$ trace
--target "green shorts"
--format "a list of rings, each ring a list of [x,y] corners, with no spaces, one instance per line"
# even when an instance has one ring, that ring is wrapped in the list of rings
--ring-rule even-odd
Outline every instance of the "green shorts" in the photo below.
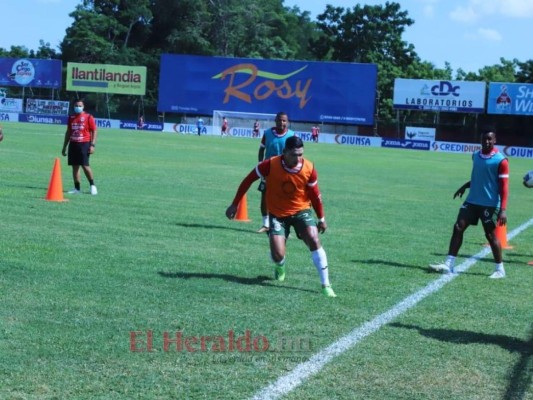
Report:
[[[310,209],[306,209],[299,212],[293,215],[285,217],[279,218],[269,213],[269,218],[270,226],[269,235],[283,235],[288,238],[291,226],[293,227],[298,237],[300,238],[300,232],[305,231],[308,226],[316,226],[316,222]]]

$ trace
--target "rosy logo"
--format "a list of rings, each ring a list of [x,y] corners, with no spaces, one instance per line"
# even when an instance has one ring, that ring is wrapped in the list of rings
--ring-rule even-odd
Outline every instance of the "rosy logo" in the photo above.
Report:
[[[228,85],[224,91],[225,95],[223,104],[228,103],[232,97],[236,98],[247,103],[252,103],[254,99],[258,101],[263,101],[274,95],[282,99],[289,99],[295,97],[299,100],[299,108],[303,109],[311,97],[308,93],[313,79],[307,79],[307,82],[297,81],[292,83],[288,80],[307,68],[307,65],[301,68],[283,75],[271,72],[259,70],[256,65],[249,63],[244,63],[235,65],[212,77],[212,79],[229,80]],[[236,82],[237,75],[248,75],[248,78],[242,82]],[[257,78],[263,78],[260,83],[255,82]],[[251,91],[253,96],[245,90],[244,89]]]

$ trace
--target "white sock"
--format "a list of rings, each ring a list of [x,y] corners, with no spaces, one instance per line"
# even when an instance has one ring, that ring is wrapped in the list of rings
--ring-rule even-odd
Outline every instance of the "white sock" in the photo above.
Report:
[[[268,214],[267,216],[263,216],[262,218],[263,222],[263,226],[267,227],[268,229],[269,225],[269,219]]]
[[[313,262],[319,274],[321,283],[324,286],[330,286],[329,278],[328,265],[327,258],[325,250],[321,247],[321,248],[311,252]]]
[[[504,271],[504,269],[503,262],[499,263],[496,263],[496,271]]]
[[[269,252],[269,256],[271,261],[277,265],[282,266],[285,264],[286,258],[287,257],[283,257],[279,262],[274,261],[273,256],[272,258],[272,254],[273,253]]]
[[[448,255],[446,259],[445,264],[451,269],[453,269],[455,265],[455,261],[456,257],[454,256]]]

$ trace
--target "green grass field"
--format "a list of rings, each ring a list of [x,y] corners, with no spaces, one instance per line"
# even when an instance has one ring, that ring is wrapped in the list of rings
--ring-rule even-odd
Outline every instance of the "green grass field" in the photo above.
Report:
[[[71,171],[60,154],[65,127],[4,123],[5,139],[0,145],[0,237],[0,399],[248,399],[331,344],[442,277],[427,270],[428,263],[443,260],[460,201],[451,199],[456,189],[470,178],[471,161],[468,155],[308,144],[304,154],[317,165],[329,229],[321,238],[329,260],[331,282],[338,296],[332,300],[321,296],[318,275],[303,242],[289,238],[286,282],[274,281],[266,236],[254,232],[260,227],[259,194],[253,186],[246,197],[250,222],[228,221],[224,214],[241,179],[256,165],[258,144],[256,140],[101,129],[95,155],[90,159],[100,194],[91,197],[85,178],[82,184],[83,195],[69,196],[67,202],[44,201],[55,157],[61,157],[64,192],[72,188]],[[494,268],[490,254],[452,281],[326,364],[322,370],[283,395],[286,399],[533,399],[532,379],[533,319],[532,285],[533,231],[530,227],[509,241],[514,248],[503,253],[508,278],[495,281],[487,278]],[[511,170],[508,233],[532,218],[533,191],[521,186],[521,175],[532,168],[529,160],[510,159]],[[480,226],[468,229],[458,263],[481,251],[486,243]],[[174,340],[166,350],[165,334]]]

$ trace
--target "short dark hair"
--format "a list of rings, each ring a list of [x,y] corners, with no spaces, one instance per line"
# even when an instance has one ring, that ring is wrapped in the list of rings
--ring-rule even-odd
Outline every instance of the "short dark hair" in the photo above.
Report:
[[[496,130],[494,125],[488,124],[489,125],[484,125],[481,127],[480,134],[483,135],[487,133],[492,132],[496,134]]]
[[[304,144],[301,138],[297,136],[292,136],[288,138],[287,137],[285,144],[285,149],[287,150],[291,150],[304,147]]]

